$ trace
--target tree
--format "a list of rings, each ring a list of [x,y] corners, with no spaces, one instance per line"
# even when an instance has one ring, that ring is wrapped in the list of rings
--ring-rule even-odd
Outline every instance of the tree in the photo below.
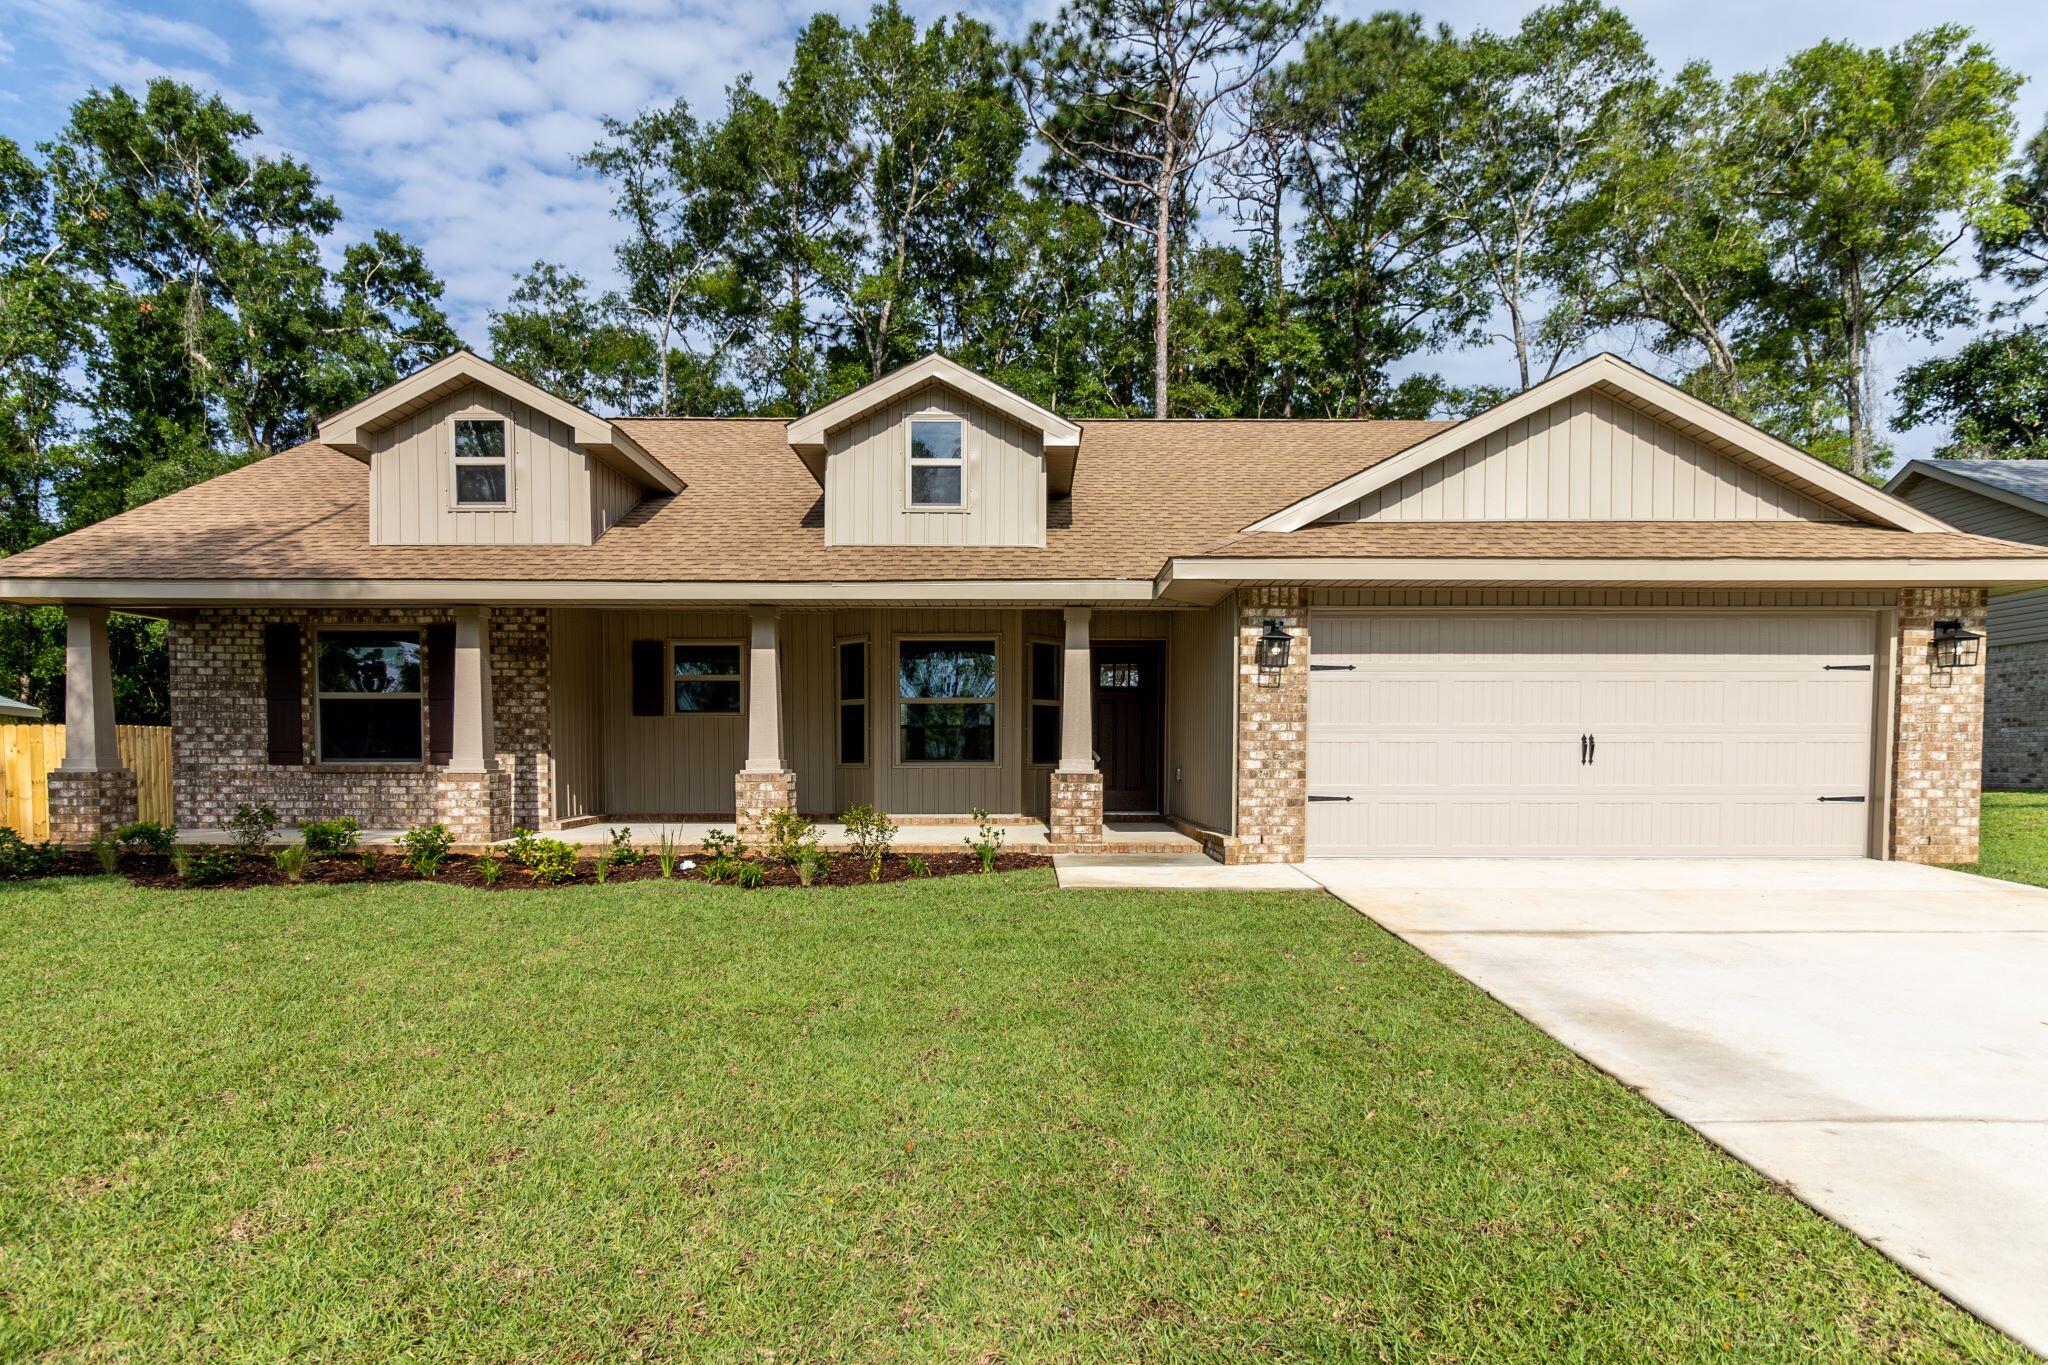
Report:
[[[1314,18],[1318,0],[1068,0],[1051,24],[1034,23],[1016,68],[1035,126],[1057,156],[1129,197],[1129,207],[1098,199],[1097,210],[1151,243],[1153,258],[1153,416],[1168,417],[1173,253],[1181,221],[1178,211],[1193,178],[1209,163],[1243,145],[1245,133],[1218,137],[1220,117],[1238,110],[1255,82]]]
[[[2026,145],[2018,166],[2003,180],[2004,213],[1988,214],[1979,231],[1979,262],[1986,276],[1998,275],[2021,296],[1996,312],[2016,315],[2048,292],[2048,123]]]
[[[488,331],[493,360],[512,373],[577,406],[623,413],[640,411],[656,393],[661,369],[655,343],[615,293],[591,299],[586,281],[554,264],[540,261],[519,276],[505,308],[492,312]]]
[[[47,182],[40,168],[12,141],[0,136],[0,553],[12,553],[35,543],[48,533],[45,502],[51,491],[58,444],[69,432],[69,411],[76,398],[72,370],[87,339],[82,309],[87,291],[69,271],[52,219]]]
[[[1894,393],[1901,407],[1895,425],[1911,428],[1933,420],[1949,423],[1951,438],[1935,449],[1938,456],[1962,459],[2048,459],[2048,328],[2034,327],[1983,336],[1966,344],[1954,355],[1924,361],[1903,372]]]
[[[1974,311],[1967,282],[1940,269],[1952,250],[1973,227],[2010,221],[2000,177],[2009,153],[2017,78],[1960,27],[1943,25],[1886,50],[1826,42],[1795,55],[1779,70],[1736,78],[1733,97],[1744,110],[1741,145],[1735,151],[1753,168],[1774,270],[1767,328],[1817,335],[1825,366],[1810,371],[1814,383],[1833,390],[1847,421],[1846,467],[1864,477],[1876,468],[1874,344],[1888,330],[1931,335],[1970,319]]]

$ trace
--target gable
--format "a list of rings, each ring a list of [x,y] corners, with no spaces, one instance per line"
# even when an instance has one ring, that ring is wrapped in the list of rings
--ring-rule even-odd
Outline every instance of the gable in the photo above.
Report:
[[[824,517],[826,545],[970,546],[1043,546],[1046,542],[1047,508],[1046,460],[1040,431],[1004,412],[965,398],[943,385],[926,385],[862,414],[826,436]],[[954,420],[960,424],[961,502],[957,507],[921,508],[910,497],[909,426],[914,419]]]
[[[1985,486],[1966,475],[1945,475],[1909,467],[1904,476],[1891,486],[1899,497],[1957,528],[1974,534],[2033,544],[2048,545],[2048,514],[2022,499]]]
[[[1329,513],[1320,522],[1451,520],[1843,521],[1851,518],[1751,464],[1743,463],[1663,419],[1595,388],[1559,399]]]

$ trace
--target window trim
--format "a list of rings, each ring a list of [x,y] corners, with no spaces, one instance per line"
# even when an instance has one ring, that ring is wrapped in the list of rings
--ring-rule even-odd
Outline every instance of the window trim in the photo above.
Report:
[[[968,485],[968,424],[963,416],[937,408],[929,408],[909,415],[904,422],[904,505],[907,512],[923,514],[957,515],[969,511],[970,493]],[[922,460],[915,458],[913,434],[916,423],[947,421],[959,429],[958,455],[950,460]],[[924,504],[915,500],[914,472],[919,466],[930,468],[955,468],[959,470],[959,502],[952,504]]]
[[[312,768],[358,771],[418,771],[431,769],[428,703],[430,686],[426,625],[349,622],[328,624],[314,622],[306,632],[310,651],[301,661],[309,673],[313,733]],[[419,644],[421,672],[420,689],[413,693],[330,693],[320,688],[319,667],[320,642],[323,636],[342,634],[411,634]],[[329,699],[410,701],[417,702],[419,725],[419,759],[370,758],[366,759],[328,758],[324,746],[324,701]]]
[[[871,766],[873,743],[871,706],[875,689],[871,638],[865,634],[834,638],[833,669],[835,705],[834,718],[838,725],[833,734],[836,767],[851,769],[863,769]],[[857,644],[865,650],[864,695],[858,700],[843,696],[842,650]],[[849,706],[864,707],[862,719],[862,759],[857,763],[848,762],[843,755],[844,711]]]
[[[447,502],[450,511],[462,513],[511,511],[515,509],[516,492],[514,482],[511,419],[487,408],[473,407],[452,413],[448,418],[446,428],[448,480]],[[464,459],[457,454],[456,433],[458,423],[492,421],[500,425],[504,434],[504,455],[497,459]],[[462,467],[480,468],[495,466],[502,466],[505,476],[505,498],[498,502],[465,502],[460,499],[457,474]]]
[[[1001,632],[953,632],[898,634],[892,637],[891,650],[897,660],[890,674],[891,710],[890,763],[896,768],[953,770],[996,769],[1003,765],[1004,720],[1003,707],[1005,663]],[[901,649],[905,644],[936,643],[971,645],[988,644],[995,662],[995,693],[988,697],[906,698],[901,695]],[[903,707],[907,705],[946,704],[988,704],[993,708],[991,758],[987,760],[913,760],[903,758]]]
[[[1064,642],[1045,635],[1028,635],[1025,641],[1025,762],[1028,767],[1048,769],[1058,766],[1059,728],[1064,686]],[[1032,757],[1032,740],[1034,736],[1038,708],[1051,706],[1055,720],[1055,758],[1049,762],[1037,762]],[[1033,649],[1040,646],[1052,648],[1055,658],[1053,678],[1054,695],[1048,698],[1039,697],[1035,690],[1035,674],[1031,659]]]
[[[671,718],[711,721],[743,717],[748,713],[749,691],[749,652],[745,641],[735,637],[671,637],[664,640],[664,715]],[[678,680],[674,668],[674,653],[679,646],[728,645],[737,648],[739,661],[737,680],[739,684],[739,705],[736,711],[680,711],[675,704],[675,686]],[[734,675],[702,675],[697,681],[729,681]]]

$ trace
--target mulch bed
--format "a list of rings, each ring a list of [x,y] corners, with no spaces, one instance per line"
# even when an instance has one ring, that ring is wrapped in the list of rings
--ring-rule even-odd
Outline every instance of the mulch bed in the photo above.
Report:
[[[381,851],[374,868],[367,870],[357,852],[308,863],[301,878],[303,884],[396,883],[421,881],[395,854]],[[501,872],[495,885],[487,886],[477,871],[480,856],[450,855],[433,880],[440,884],[508,891],[536,889],[530,875],[508,859],[501,859]],[[965,852],[922,855],[923,873],[913,874],[908,856],[890,855],[884,859],[880,882],[910,881],[918,876],[945,877],[980,873],[979,858]],[[167,857],[145,854],[122,854],[117,870],[135,885],[167,889],[193,889],[193,883],[180,879]],[[230,889],[292,885],[266,854],[241,860],[232,876],[200,889]],[[836,858],[828,875],[817,880],[815,886],[857,886],[869,884],[866,867],[849,855]],[[607,875],[607,883],[660,880],[660,870],[651,854],[636,864],[612,867]],[[64,852],[51,876],[102,875],[100,864],[90,852]],[[1008,851],[999,856],[995,870],[1004,872],[1051,866],[1049,855]],[[785,864],[762,862],[765,888],[801,885],[794,868]],[[555,885],[596,885],[592,858],[579,860],[575,875]],[[702,857],[692,856],[698,867],[687,872],[678,865],[674,880],[704,881]]]

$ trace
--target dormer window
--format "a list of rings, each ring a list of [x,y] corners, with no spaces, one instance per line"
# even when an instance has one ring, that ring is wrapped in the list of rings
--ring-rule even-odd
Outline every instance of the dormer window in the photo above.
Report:
[[[510,504],[506,422],[501,417],[453,419],[454,504],[459,507],[504,507]]]
[[[915,418],[909,424],[909,506],[920,509],[957,509],[964,506],[964,464],[962,454],[962,423],[959,419],[936,418]]]

